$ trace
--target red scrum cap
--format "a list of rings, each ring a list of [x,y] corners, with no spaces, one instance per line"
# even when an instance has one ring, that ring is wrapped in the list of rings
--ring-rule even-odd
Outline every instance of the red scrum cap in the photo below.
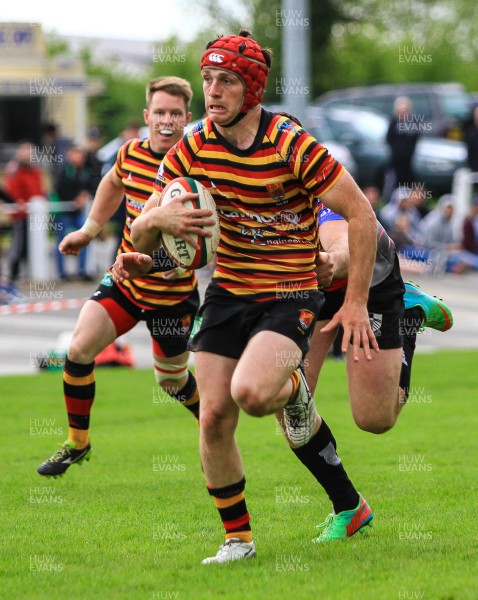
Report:
[[[271,54],[267,49],[263,49],[256,41],[248,37],[252,34],[245,30],[241,30],[239,35],[221,36],[209,44],[201,59],[201,68],[219,68],[232,72],[242,80],[245,89],[243,105],[238,116],[242,117],[251,109],[259,104],[263,96],[271,61]]]

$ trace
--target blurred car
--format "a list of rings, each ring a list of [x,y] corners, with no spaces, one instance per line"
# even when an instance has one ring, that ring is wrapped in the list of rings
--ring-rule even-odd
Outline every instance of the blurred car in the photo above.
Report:
[[[358,175],[359,171],[357,163],[348,147],[339,141],[333,133],[326,117],[325,111],[319,110],[308,110],[303,124],[305,129],[318,140],[320,144],[327,148],[334,158],[344,165],[351,175],[356,179]]]
[[[325,112],[321,109],[315,107],[311,110],[307,109],[306,117],[300,120],[306,130],[315,137],[320,144],[327,148],[331,155],[343,165],[355,179],[358,172],[356,161],[347,147],[338,141],[332,132],[325,116]],[[274,113],[287,112],[285,107],[280,105],[267,105],[263,107],[269,111]]]
[[[376,110],[388,117],[393,116],[393,106],[395,99],[399,96],[407,96],[411,99],[417,126],[421,128],[421,134],[437,137],[447,137],[451,139],[462,139],[461,125],[468,115],[470,98],[463,85],[456,83],[400,83],[348,88],[329,92],[319,97],[313,104],[323,107],[333,108],[345,105],[352,105]]]
[[[375,186],[381,189],[390,161],[390,150],[386,143],[386,135],[389,124],[388,119],[380,113],[367,109],[344,105],[339,108],[325,109],[326,118],[335,139],[349,149],[357,164],[358,172],[356,179],[360,187]],[[412,164],[418,180],[424,183],[427,189],[437,194],[450,192],[454,173],[459,168],[466,166],[467,151],[464,142],[429,136],[422,136],[418,140]]]
[[[338,161],[342,163],[355,179],[357,173],[357,166],[353,157],[347,147],[335,140],[322,110],[316,108],[303,125]],[[97,156],[104,164],[109,165],[105,170],[103,174],[114,164],[117,152],[124,142],[119,136],[105,145],[98,151]],[[264,107],[272,112],[281,112],[286,109],[278,105]],[[139,132],[139,138],[148,137],[149,133],[148,127],[142,127]],[[185,133],[187,133],[202,120],[194,120],[185,129]]]
[[[354,107],[344,107],[325,110],[326,118],[335,140],[347,147],[353,156],[357,166],[356,181],[361,188],[375,186],[381,189],[390,158],[390,152],[385,140],[386,133],[388,128],[388,122],[381,114]]]
[[[440,195],[451,191],[454,173],[459,168],[467,166],[467,150],[465,144],[462,142],[440,138],[424,137],[418,141],[413,160],[413,167],[418,178],[424,182],[426,187]]]

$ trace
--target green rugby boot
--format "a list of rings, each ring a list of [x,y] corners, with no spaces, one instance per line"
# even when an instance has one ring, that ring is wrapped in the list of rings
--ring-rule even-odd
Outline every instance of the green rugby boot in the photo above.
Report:
[[[363,528],[367,526],[372,526],[373,513],[370,507],[364,498],[360,494],[359,502],[356,509],[341,512],[337,514],[329,514],[324,522],[317,526],[317,529],[323,529],[322,533],[312,541],[319,544],[337,540],[346,539],[358,532],[363,533]]]
[[[438,330],[443,332],[449,330],[453,325],[453,317],[450,308],[444,302],[433,296],[431,296],[422,291],[418,285],[408,280],[405,284],[406,291],[404,295],[404,301],[405,309],[410,309],[416,307],[420,307],[424,314],[425,319],[422,326]]]

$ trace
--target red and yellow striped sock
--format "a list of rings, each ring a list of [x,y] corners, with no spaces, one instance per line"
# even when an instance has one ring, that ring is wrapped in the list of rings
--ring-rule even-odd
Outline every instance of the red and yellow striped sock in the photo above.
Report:
[[[94,362],[85,365],[73,362],[66,358],[63,375],[65,401],[69,420],[69,438],[77,443],[80,447],[87,444],[88,440],[89,421],[91,409],[95,396],[95,385]]]
[[[208,486],[208,492],[213,498],[220,515],[226,534],[226,540],[233,538],[237,538],[249,543],[252,541],[252,533],[250,525],[250,517],[247,508],[244,495],[245,483],[245,476],[242,480],[232,485],[220,488],[212,488]]]

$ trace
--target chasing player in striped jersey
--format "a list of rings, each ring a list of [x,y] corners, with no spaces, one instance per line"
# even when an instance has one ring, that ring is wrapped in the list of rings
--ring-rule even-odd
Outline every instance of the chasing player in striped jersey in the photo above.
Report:
[[[64,394],[69,422],[69,437],[59,450],[38,468],[39,475],[59,477],[73,464],[80,464],[91,455],[89,427],[91,407],[95,397],[94,358],[118,337],[130,330],[140,321],[144,320],[151,334],[155,377],[161,388],[183,404],[197,417],[199,408],[199,399],[195,377],[188,369],[187,341],[199,303],[196,277],[192,271],[179,272],[163,250],[154,254],[153,267],[149,264],[141,271],[143,275],[131,280],[115,281],[111,269],[106,273],[97,289],[81,310],[68,351],[63,374]],[[59,247],[62,254],[76,254],[92,240],[115,212],[125,197],[127,213],[122,241],[117,255],[130,252],[133,248],[130,235],[131,226],[150,196],[160,163],[167,151],[183,136],[185,126],[192,120],[189,108],[193,93],[187,80],[176,77],[162,77],[150,81],[146,90],[146,107],[143,112],[145,122],[149,128],[149,138],[128,140],[119,150],[115,166],[104,176],[99,186],[88,218],[82,228],[66,236]]]

